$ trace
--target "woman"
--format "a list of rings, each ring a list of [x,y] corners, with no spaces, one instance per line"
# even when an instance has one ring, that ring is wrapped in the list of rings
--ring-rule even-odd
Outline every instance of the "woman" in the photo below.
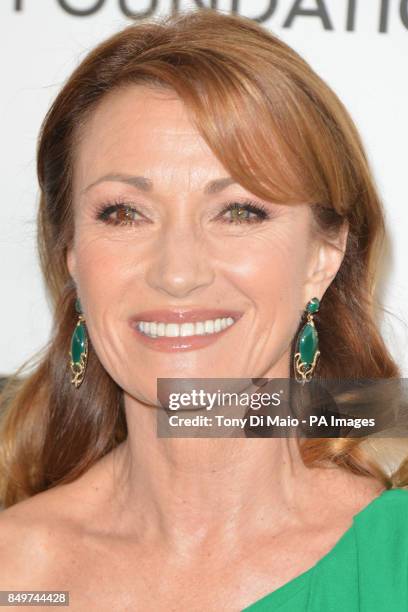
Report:
[[[72,610],[393,610],[408,610],[406,513],[408,509],[407,462],[390,477],[360,439],[161,438],[156,435],[157,378],[296,378],[308,382],[314,374],[324,377],[394,378],[400,374],[380,335],[372,315],[374,274],[384,226],[382,209],[357,130],[338,98],[297,54],[269,32],[246,18],[202,10],[128,27],[95,48],[69,78],[44,120],[38,147],[38,172],[41,194],[38,224],[41,261],[54,305],[54,333],[34,369],[21,383],[11,382],[3,395],[2,448],[1,579],[1,590],[68,590]],[[294,355],[308,310],[318,336],[310,363]]]

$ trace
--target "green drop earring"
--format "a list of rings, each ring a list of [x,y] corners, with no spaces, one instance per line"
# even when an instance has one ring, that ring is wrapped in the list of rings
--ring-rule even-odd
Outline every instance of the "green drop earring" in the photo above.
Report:
[[[77,389],[81,384],[84,378],[88,355],[88,339],[85,324],[85,319],[82,313],[82,309],[78,297],[75,302],[75,309],[79,316],[77,323],[71,338],[71,349],[69,353],[70,361],[70,365],[72,376],[71,382]]]
[[[308,303],[306,307],[307,317],[307,322],[300,331],[296,342],[296,350],[294,356],[294,363],[295,377],[297,381],[303,384],[311,380],[320,354],[318,339],[318,335],[313,318],[313,315],[319,310],[320,304],[318,297],[314,297]]]

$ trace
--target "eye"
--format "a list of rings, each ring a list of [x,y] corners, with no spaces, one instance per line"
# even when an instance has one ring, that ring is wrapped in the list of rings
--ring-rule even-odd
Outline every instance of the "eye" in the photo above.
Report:
[[[234,224],[239,224],[243,223],[248,224],[259,223],[270,218],[271,216],[266,207],[261,204],[250,201],[239,202],[234,201],[227,203],[217,216],[223,223]],[[146,217],[130,204],[125,202],[117,202],[110,204],[104,204],[98,210],[96,218],[108,224],[117,226],[130,225],[138,225],[147,221]]]
[[[133,225],[138,224],[147,218],[137,211],[138,210],[129,204],[122,202],[117,202],[109,205],[102,205],[97,212],[97,219],[109,224],[116,225]]]
[[[241,203],[233,201],[227,204],[218,215],[224,223],[231,223],[235,224],[244,223],[248,224],[255,223],[259,223],[270,218],[270,214],[266,208],[261,204],[250,201],[246,201]],[[230,217],[225,217],[226,213],[230,213]]]

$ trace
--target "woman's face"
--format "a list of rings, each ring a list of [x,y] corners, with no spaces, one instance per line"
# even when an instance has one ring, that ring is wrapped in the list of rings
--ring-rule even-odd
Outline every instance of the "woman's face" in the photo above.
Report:
[[[110,94],[93,114],[82,133],[76,152],[74,184],[75,239],[66,261],[76,283],[91,341],[103,366],[128,395],[156,404],[156,378],[211,378],[284,377],[289,375],[289,348],[307,300],[315,296],[321,297],[331,278],[324,278],[324,268],[337,268],[341,261],[327,258],[312,233],[310,208],[305,205],[277,205],[254,196],[239,184],[222,182],[229,174],[213,154],[190,121],[183,103],[171,92],[134,85]],[[145,321],[140,331],[137,324]]]

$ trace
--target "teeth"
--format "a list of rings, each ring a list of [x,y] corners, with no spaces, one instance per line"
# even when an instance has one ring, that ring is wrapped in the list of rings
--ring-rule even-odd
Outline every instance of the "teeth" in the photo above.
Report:
[[[165,334],[165,327],[166,327],[165,323],[161,322],[162,323],[158,323],[157,328],[157,335],[160,336],[164,336]]]
[[[214,333],[214,321],[212,320],[206,320],[204,324],[205,332],[206,333]]]
[[[137,323],[137,328],[145,334],[151,337],[182,337],[198,335],[206,335],[216,333],[229,327],[236,322],[232,317],[225,317],[212,320],[199,321],[179,324],[175,323],[153,322],[141,321]]]

